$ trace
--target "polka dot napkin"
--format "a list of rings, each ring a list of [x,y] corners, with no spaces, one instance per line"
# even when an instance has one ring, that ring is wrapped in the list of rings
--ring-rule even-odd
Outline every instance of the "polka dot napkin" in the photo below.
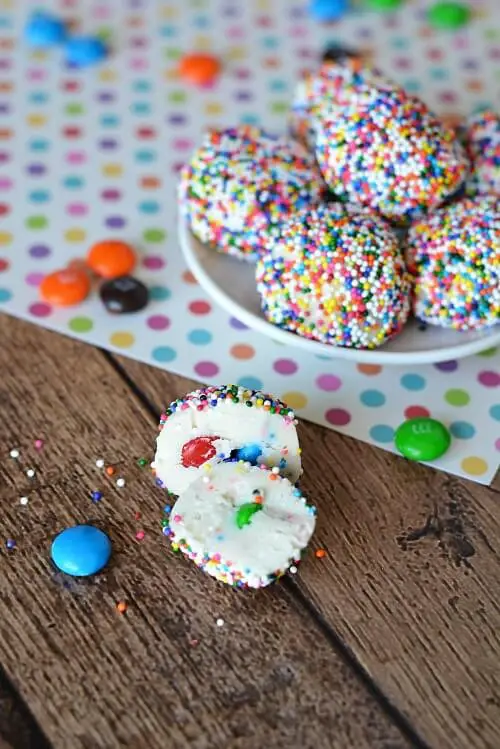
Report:
[[[430,414],[448,425],[454,437],[451,450],[436,466],[487,484],[494,476],[500,457],[500,352],[490,351],[467,360],[409,369],[363,366],[312,357],[293,348],[286,348],[250,331],[212,304],[183,265],[176,238],[175,185],[179,168],[198,141],[203,126],[254,123],[282,132],[294,82],[302,70],[311,65],[326,42],[335,41],[372,51],[374,59],[410,90],[421,94],[432,107],[453,119],[484,104],[500,105],[500,7],[497,0],[472,0],[474,22],[459,32],[434,31],[425,22],[426,1],[410,0],[395,14],[353,12],[338,25],[320,26],[306,16],[306,0],[69,0],[44,4],[73,22],[80,31],[97,32],[110,41],[113,52],[104,65],[82,71],[66,68],[60,50],[38,53],[28,49],[22,41],[23,24],[38,2],[0,0],[0,306],[7,312],[80,339],[206,382],[236,382],[251,387],[264,387],[288,401],[303,417],[391,450],[394,430],[405,417]],[[127,239],[140,250],[139,277],[151,287],[152,302],[144,311],[132,316],[108,316],[95,295],[78,308],[56,311],[38,300],[37,287],[46,273],[84,255],[92,242],[111,236]],[[184,51],[213,50],[224,61],[224,73],[216,85],[202,91],[186,88],[175,74],[177,60]]]

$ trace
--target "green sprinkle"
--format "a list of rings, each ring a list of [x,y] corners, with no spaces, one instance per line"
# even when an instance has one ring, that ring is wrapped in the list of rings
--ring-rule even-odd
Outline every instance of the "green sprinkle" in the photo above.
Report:
[[[258,503],[247,503],[240,506],[237,511],[236,516],[236,523],[239,529],[241,529],[245,526],[250,524],[252,520],[253,515],[262,510],[263,508],[262,504]]]
[[[147,459],[143,458],[140,458],[137,462],[140,467],[142,467],[146,466],[148,462]]]

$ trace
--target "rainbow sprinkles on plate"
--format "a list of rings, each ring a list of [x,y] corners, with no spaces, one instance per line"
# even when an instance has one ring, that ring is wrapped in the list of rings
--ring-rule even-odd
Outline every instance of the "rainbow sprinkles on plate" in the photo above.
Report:
[[[239,587],[262,587],[281,577],[291,566],[299,562],[314,530],[316,509],[305,500],[295,483],[302,472],[295,413],[283,402],[267,394],[232,385],[199,389],[170,404],[161,418],[154,467],[158,480],[179,497],[171,511],[166,532],[175,548],[181,550],[202,569],[223,582]]]

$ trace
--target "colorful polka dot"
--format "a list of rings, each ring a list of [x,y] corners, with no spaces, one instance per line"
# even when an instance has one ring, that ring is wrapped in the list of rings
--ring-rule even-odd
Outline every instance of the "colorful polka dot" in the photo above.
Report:
[[[423,390],[426,386],[426,381],[424,377],[420,375],[411,373],[403,375],[400,380],[402,387],[408,390],[415,391]]]
[[[10,301],[12,298],[12,292],[8,289],[4,288],[0,288],[0,303],[4,303]]]
[[[492,388],[500,386],[500,372],[496,371],[481,371],[478,376],[478,380],[480,384],[488,388]]]
[[[219,370],[219,366],[215,362],[207,361],[202,361],[195,364],[194,371],[201,377],[214,377],[218,374]]]
[[[299,410],[305,408],[308,403],[308,399],[307,395],[302,392],[298,391],[288,391],[283,394],[282,399],[288,406],[295,410]]]
[[[168,287],[155,285],[149,288],[149,294],[150,300],[155,301],[165,301],[171,298],[172,293]]]
[[[230,353],[233,358],[243,360],[248,360],[252,359],[255,355],[255,349],[251,346],[247,344],[234,344],[230,349]]]
[[[363,405],[372,408],[380,407],[384,405],[386,401],[386,397],[381,391],[377,390],[364,390],[360,395],[360,400]]]
[[[160,346],[152,349],[152,357],[156,362],[165,363],[169,363],[176,359],[177,355],[176,351],[172,348],[168,346]]]
[[[240,378],[237,382],[237,384],[248,389],[261,390],[263,389],[263,382],[259,378],[252,376],[245,376]]]
[[[48,304],[40,302],[35,302],[29,306],[29,310],[30,314],[36,317],[40,318],[44,318],[49,316],[52,312],[52,308]]]
[[[413,405],[406,408],[404,412],[405,419],[410,419],[422,417],[427,417],[432,416],[430,412],[426,407],[417,405]]]
[[[125,331],[114,332],[110,337],[110,341],[111,345],[120,348],[129,348],[133,346],[135,342],[135,338],[133,334],[129,332]]]
[[[382,368],[380,365],[366,364],[357,364],[357,370],[361,373],[368,376],[374,376],[379,374],[382,372]]]
[[[345,426],[350,423],[351,419],[351,414],[344,409],[340,408],[333,408],[326,411],[325,416],[326,421],[330,424],[334,426]]]
[[[288,359],[277,359],[273,365],[273,369],[278,373],[282,375],[291,375],[298,371],[298,366],[294,360]]]
[[[389,444],[393,442],[394,438],[394,430],[391,426],[382,424],[378,424],[371,427],[369,433],[370,436],[373,441],[383,444]]]
[[[445,394],[445,399],[448,404],[459,407],[466,406],[470,401],[470,395],[466,390],[462,389],[449,389]]]
[[[170,326],[171,323],[169,318],[164,315],[159,314],[148,317],[147,322],[148,327],[152,330],[159,331],[167,330]]]
[[[490,407],[489,411],[490,417],[497,421],[500,421],[500,404],[495,404]]]
[[[142,262],[143,266],[149,270],[159,270],[165,267],[166,263],[165,259],[161,256],[157,255],[148,255],[144,257]]]
[[[488,468],[488,464],[483,458],[475,456],[465,457],[461,462],[461,467],[464,472],[472,476],[482,476],[487,472]]]
[[[189,309],[192,314],[199,315],[205,315],[211,312],[211,306],[208,302],[201,300],[197,301],[194,301],[189,304]]]
[[[195,345],[208,345],[213,339],[212,333],[205,329],[194,329],[188,333],[187,337],[189,342]]]
[[[456,421],[450,424],[449,429],[454,438],[467,440],[474,437],[476,430],[474,426],[468,422],[462,421]]]
[[[68,326],[71,331],[77,333],[88,333],[93,329],[94,325],[93,320],[88,317],[78,316],[73,318],[68,322]]]
[[[321,374],[316,379],[316,384],[319,389],[326,392],[332,392],[337,391],[341,387],[342,383],[341,379],[335,375],[331,374]]]
[[[458,369],[458,362],[454,360],[442,362],[435,364],[436,369],[442,372],[452,373]]]

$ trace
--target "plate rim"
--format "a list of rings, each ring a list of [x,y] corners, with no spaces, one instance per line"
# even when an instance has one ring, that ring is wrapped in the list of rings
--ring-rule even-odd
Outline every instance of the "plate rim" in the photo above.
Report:
[[[214,300],[225,310],[249,327],[276,342],[305,350],[314,355],[332,359],[340,359],[361,364],[402,366],[407,365],[432,364],[464,358],[474,355],[500,344],[500,325],[497,333],[493,331],[483,339],[440,349],[425,350],[411,353],[385,351],[381,348],[367,350],[337,347],[310,339],[304,338],[276,326],[239,305],[214,281],[201,264],[193,247],[194,242],[200,242],[190,230],[181,211],[178,213],[178,237],[183,255],[189,268],[200,284],[210,296]]]

